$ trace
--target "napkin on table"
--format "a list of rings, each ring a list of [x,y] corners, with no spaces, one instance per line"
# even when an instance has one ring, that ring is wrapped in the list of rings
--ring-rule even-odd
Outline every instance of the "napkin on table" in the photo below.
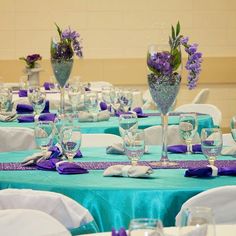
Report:
[[[149,166],[140,166],[122,165],[113,165],[104,170],[103,176],[107,177],[111,176],[115,176],[132,177],[136,178],[139,177],[149,177],[153,172],[152,168]]]
[[[88,170],[81,167],[76,163],[74,162],[62,161],[55,163],[56,167],[56,171],[57,170],[59,174],[81,174],[88,173]]]
[[[127,234],[125,228],[121,227],[118,232],[117,230],[116,232],[115,228],[112,228],[112,231],[111,236],[127,236]]]
[[[17,116],[15,112],[1,112],[0,115],[0,121],[4,122],[8,122],[13,121],[17,118]]]
[[[18,96],[21,97],[27,97],[27,90],[23,89],[20,89],[18,92]]]
[[[221,152],[221,155],[232,156],[236,157],[236,145],[229,147],[224,147]]]
[[[45,82],[43,85],[45,90],[51,90],[49,89],[54,88],[54,83],[49,82]]]
[[[125,151],[122,143],[115,143],[111,145],[106,148],[106,153],[109,154],[113,154],[124,155],[125,153]],[[148,153],[148,146],[145,146],[145,153]]]
[[[185,177],[196,177],[203,178],[207,177],[224,176],[236,176],[236,167],[221,167],[217,168],[216,166],[210,166],[210,165],[205,167],[199,168],[191,168],[185,171]]]
[[[170,145],[172,146],[168,146],[167,149],[168,152],[177,153],[186,153],[187,151],[187,145]],[[193,150],[189,150],[193,153],[200,153],[202,152],[201,145],[202,144],[193,144],[192,146],[191,144],[191,149]]]
[[[28,104],[17,104],[16,109],[17,114],[22,114],[33,113],[33,111],[34,111],[32,106]],[[48,99],[45,103],[45,107],[43,111],[40,113],[49,113],[49,102]]]
[[[95,114],[89,112],[81,111],[79,113],[79,122],[89,122],[104,121],[108,121],[110,117],[110,115],[108,111],[106,109],[105,111],[101,111]]]
[[[32,115],[18,116],[17,120],[18,120],[19,123],[21,123],[34,122],[35,120],[44,121],[53,121],[54,123],[56,116],[56,114],[52,113],[48,113],[46,114],[42,114],[38,116],[35,116],[35,117]]]

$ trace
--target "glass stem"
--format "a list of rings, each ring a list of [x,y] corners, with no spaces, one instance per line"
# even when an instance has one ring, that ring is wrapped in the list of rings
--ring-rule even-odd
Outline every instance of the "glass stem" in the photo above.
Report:
[[[162,152],[160,161],[164,164],[168,162],[169,162],[167,151],[167,138],[168,132],[167,134],[168,124],[168,116],[167,114],[163,114],[161,115],[162,121]]]
[[[192,150],[191,145],[191,141],[187,140],[186,141],[187,150],[186,154],[191,154],[192,153],[191,148]]]
[[[64,87],[61,87],[60,90],[60,112],[62,115],[65,114],[65,95],[64,97],[65,92]]]

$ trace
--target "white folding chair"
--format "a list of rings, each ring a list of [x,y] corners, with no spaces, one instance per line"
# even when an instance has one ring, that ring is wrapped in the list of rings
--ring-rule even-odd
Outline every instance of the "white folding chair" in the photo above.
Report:
[[[79,232],[81,228],[85,227],[90,224],[89,233],[94,233],[98,231],[96,224],[92,216],[88,210],[72,199],[62,194],[54,192],[33,190],[29,189],[5,189],[0,191],[0,210],[7,209],[30,209],[39,210],[44,212],[50,215],[56,219],[61,223],[68,229],[73,232]]]
[[[82,134],[82,138],[81,147],[105,147],[111,145],[115,143],[120,143],[122,142],[122,138],[119,136],[112,134]]]
[[[219,187],[208,190],[205,191],[191,198],[183,204],[179,213],[177,214],[176,219],[176,226],[179,226],[180,224],[181,215],[184,208],[185,209],[191,207],[208,207],[212,208],[216,224],[236,224],[236,211],[233,209],[236,209],[236,186],[222,186],[224,187]]]
[[[17,235],[18,236],[30,236],[34,235],[35,236],[67,236],[72,235],[61,223],[51,216],[41,211],[28,209],[9,209],[7,210],[0,210],[0,221],[1,235],[13,236]]]
[[[220,110],[214,105],[210,104],[185,104],[180,106],[175,109],[176,112],[197,112],[207,114],[211,116],[215,125],[220,126],[220,124],[222,120],[222,114]]]
[[[223,145],[226,146],[232,146],[236,145],[236,143],[232,137],[231,133],[229,133],[221,135],[223,136]]]
[[[145,140],[145,144],[148,145],[161,145],[162,143],[162,127],[160,126],[153,126],[145,129],[144,128]],[[168,126],[168,128],[167,145],[172,145],[185,144],[184,140],[182,139],[181,138],[179,134],[179,126],[177,125],[172,125]],[[192,141],[192,144],[200,143],[200,138],[197,132]]]
[[[17,151],[32,149],[36,148],[36,146],[34,136],[34,130],[29,128],[19,127],[0,127],[0,141],[1,139],[0,146],[0,152],[4,152]]]
[[[206,103],[208,96],[209,96],[209,92],[210,92],[208,88],[204,88],[206,89],[202,89],[195,97],[191,103],[196,104],[202,104]]]

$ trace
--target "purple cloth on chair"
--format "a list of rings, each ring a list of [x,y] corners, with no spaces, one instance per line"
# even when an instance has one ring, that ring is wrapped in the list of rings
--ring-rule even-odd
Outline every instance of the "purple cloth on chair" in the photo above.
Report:
[[[59,162],[57,166],[56,164],[56,170],[57,170],[59,174],[81,174],[88,173],[88,170],[85,169],[80,167],[77,163],[71,162],[61,162],[60,164]]]
[[[167,149],[168,152],[177,153],[186,153],[187,151],[187,146],[185,145],[171,145],[173,146],[168,146]],[[200,153],[202,152],[201,145],[199,144],[195,144],[193,145],[192,146],[192,153]]]
[[[199,178],[212,177],[212,169],[209,165],[209,167],[195,168],[193,168],[186,170],[185,175],[185,177],[197,177]],[[218,176],[236,176],[236,167],[219,167],[218,170]]]
[[[51,90],[49,89],[54,88],[54,83],[46,82],[45,81],[44,85],[43,85],[45,90]]]
[[[44,114],[41,114],[38,119],[40,121],[53,121],[53,123],[56,117],[56,114],[52,113],[48,113]],[[19,123],[23,123],[34,122],[35,120],[33,115],[28,115],[24,116],[19,116],[17,119]]]
[[[27,90],[22,89],[21,88],[18,92],[19,97],[27,97]]]
[[[26,114],[33,113],[33,111],[34,111],[32,106],[28,104],[17,104],[16,109],[17,114]],[[40,113],[49,113],[50,105],[49,106],[49,102],[48,99],[45,103],[45,107],[43,111]]]

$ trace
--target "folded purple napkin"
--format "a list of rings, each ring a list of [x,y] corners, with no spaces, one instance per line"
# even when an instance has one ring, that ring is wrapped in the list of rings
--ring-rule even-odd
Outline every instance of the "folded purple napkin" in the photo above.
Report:
[[[27,97],[27,90],[22,89],[21,88],[18,92],[19,97]]]
[[[28,104],[17,104],[16,109],[17,114],[26,114],[33,113],[33,111],[34,111],[32,106]],[[43,111],[40,113],[49,113],[49,101],[46,101],[45,103],[45,107]]]
[[[45,90],[50,90],[50,89],[55,87],[54,83],[49,82],[45,82],[44,85],[43,85]]]
[[[107,110],[108,108],[107,104],[104,102],[100,102],[100,108],[103,112],[103,110]]]
[[[118,230],[120,231],[116,231],[115,228],[112,228],[112,234],[110,235],[115,236],[127,236],[127,234],[125,228],[123,228],[123,227]]]
[[[52,113],[47,113],[45,114],[41,114],[38,118],[39,121],[53,121],[54,123],[56,116],[56,114]],[[26,115],[24,116],[19,116],[17,119],[19,123],[26,123],[33,122],[35,121],[35,117],[32,115]]]
[[[37,162],[36,161],[36,165],[37,169],[42,170],[47,170],[49,171],[56,170],[56,163],[60,161],[60,160],[56,158],[51,158],[53,159],[44,159]]]
[[[57,170],[59,174],[83,174],[88,173],[88,170],[81,167],[80,167],[78,163],[72,162],[63,161],[56,163],[56,170]]]
[[[168,146],[167,148],[168,152],[177,153],[186,153],[187,151],[187,146],[185,145],[171,145],[173,146]],[[191,152],[194,153],[200,153],[202,152],[201,145],[199,144],[194,144],[193,146],[192,144],[192,148]]]
[[[208,167],[197,168],[193,168],[186,170],[185,175],[185,177],[196,177],[203,178],[207,177],[222,176],[236,176],[236,167],[220,167],[218,168],[214,166],[206,166]]]
[[[56,158],[62,155],[62,150],[59,144],[57,144],[53,146],[48,149],[48,151],[51,151],[52,152],[50,156],[50,158]],[[82,158],[83,156],[80,150],[79,149],[74,157],[75,158]]]
[[[148,117],[148,114],[144,114],[141,108],[139,107],[137,107],[133,109],[133,112],[136,112],[138,118],[143,118]],[[116,111],[115,114],[116,116],[120,116],[122,114],[130,114],[130,112]]]

